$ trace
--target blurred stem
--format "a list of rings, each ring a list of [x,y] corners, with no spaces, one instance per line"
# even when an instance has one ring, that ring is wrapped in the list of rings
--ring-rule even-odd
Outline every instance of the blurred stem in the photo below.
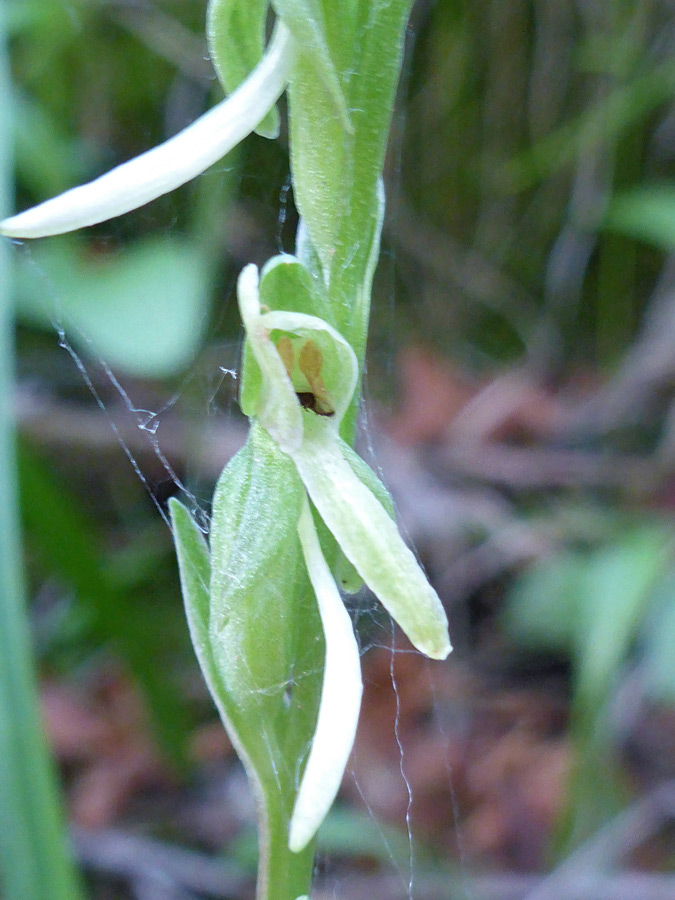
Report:
[[[0,498],[0,688],[0,872],[5,900],[77,900],[82,894],[66,850],[66,835],[53,772],[40,722],[35,679],[23,590],[17,504],[12,398],[13,372],[13,319],[11,306],[9,243],[3,240],[0,244]],[[9,212],[11,162],[10,139],[10,94],[3,9],[0,5],[0,211],[3,216]]]
[[[615,365],[629,346],[631,337],[634,331],[634,289],[636,274],[636,260],[635,243],[622,236],[606,234],[602,238],[598,261],[597,324],[597,352],[600,365],[609,368]]]

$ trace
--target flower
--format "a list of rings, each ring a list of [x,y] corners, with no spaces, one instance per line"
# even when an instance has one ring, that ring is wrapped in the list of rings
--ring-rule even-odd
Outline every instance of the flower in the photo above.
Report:
[[[35,238],[64,233],[111,219],[143,205],[173,190],[198,175],[229,152],[257,126],[274,105],[286,87],[295,58],[294,42],[286,26],[279,20],[263,58],[247,79],[228,97],[172,138],[87,184],[72,189],[35,207],[0,222],[0,234],[18,238]]]
[[[290,819],[288,845],[292,852],[301,852],[311,840],[335,798],[355,736],[362,693],[359,653],[351,622],[321,548],[313,511],[321,518],[347,560],[421,652],[440,660],[450,652],[447,619],[441,603],[380,499],[387,493],[375,475],[340,437],[339,428],[356,390],[359,372],[355,351],[340,333],[325,320],[313,314],[319,305],[262,311],[257,267],[248,265],[238,280],[239,307],[247,336],[241,400],[242,408],[271,445],[270,465],[255,485],[255,499],[269,501],[273,513],[284,508],[294,549],[299,543],[317,603],[325,640],[325,663],[315,732]],[[0,234],[22,238],[48,236],[102,222],[142,205],[185,183],[221,158],[261,122],[285,89],[295,60],[294,40],[282,22],[278,22],[266,53],[251,75],[226,99],[173,138],[91,182],[0,223]],[[228,623],[213,605],[214,588],[231,569],[210,568],[209,550],[186,510],[174,503],[172,517],[191,634],[203,671],[224,720],[237,728],[228,715],[236,708],[237,696],[227,696],[229,687],[240,685],[245,696],[249,687],[237,678],[250,667],[248,657],[230,653],[227,636]],[[270,490],[270,467],[285,470],[287,495],[279,498]],[[296,267],[312,282],[299,260],[289,256],[272,259],[263,274],[283,266]],[[255,541],[237,547],[230,563],[236,570]],[[250,571],[242,571],[234,593],[239,597],[246,593]],[[236,469],[228,468],[233,490],[248,457],[241,457]],[[235,532],[237,509],[221,509],[226,524]],[[237,743],[245,761],[248,756],[242,740]]]
[[[271,435],[281,451],[291,458],[307,493],[297,527],[307,570],[317,598],[326,644],[326,660],[320,705],[314,738],[291,818],[289,848],[299,852],[309,842],[334,800],[354,740],[362,692],[358,647],[336,585],[322,553],[308,500],[312,504],[352,565],[418,649],[432,658],[444,659],[450,651],[447,620],[442,604],[401,536],[393,519],[365,481],[364,465],[339,435],[339,426],[357,385],[358,365],[354,352],[342,335],[321,318],[305,313],[281,310],[261,311],[257,267],[250,265],[243,269],[238,282],[239,305],[250,351],[245,362],[242,409]],[[293,256],[273,258],[264,269],[301,265]]]

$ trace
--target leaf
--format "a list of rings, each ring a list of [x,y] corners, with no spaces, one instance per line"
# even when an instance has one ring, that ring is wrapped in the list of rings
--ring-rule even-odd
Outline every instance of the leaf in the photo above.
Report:
[[[631,643],[635,639],[641,617],[649,601],[657,579],[667,561],[669,538],[664,529],[644,527],[626,535],[623,540],[598,552],[590,561],[581,586],[576,639],[576,689],[580,708],[590,713],[604,703]]]
[[[671,570],[657,588],[645,629],[642,646],[643,667],[647,692],[654,701],[673,705],[675,702],[675,575]]]
[[[606,228],[646,242],[669,252],[675,248],[675,185],[666,183],[642,186],[616,195],[610,204],[604,223]]]
[[[211,571],[209,549],[205,538],[186,507],[177,498],[170,498],[169,505],[174,540],[178,562],[182,592],[191,639],[204,676],[213,698],[223,718],[229,725],[228,702],[223,693],[221,680],[213,658],[208,632],[210,601],[209,585]]]
[[[313,733],[321,682],[323,643],[315,604],[308,605],[307,577],[298,565],[297,515],[299,502],[294,506],[292,485],[285,483],[286,462],[262,431],[254,426],[245,448],[226,466],[215,495],[211,534],[212,562],[210,566],[206,543],[186,508],[173,498],[170,506],[187,615],[193,642],[205,677],[224,724],[246,768],[256,799],[259,815],[259,847],[260,857],[258,897],[278,896],[291,900],[307,888],[312,872],[313,847],[295,855],[288,850],[288,825],[296,791],[298,762]],[[291,509],[296,513],[294,534],[290,534]]]
[[[200,346],[208,312],[209,288],[209,270],[205,259],[195,246],[178,239],[152,239],[140,241],[111,257],[87,255],[85,246],[71,240],[49,241],[31,248],[31,252],[20,257],[17,292],[17,314],[21,322],[50,329],[56,325],[65,327],[69,339],[81,350],[106,361],[111,367],[138,377],[165,377],[179,371],[191,361]]]
[[[576,623],[579,617],[580,595],[580,584],[587,560],[580,554],[569,552],[538,560],[522,572],[511,587],[503,617],[503,626],[512,639],[526,647],[538,650],[552,650],[568,654],[572,652],[576,639]]]
[[[0,862],[3,897],[7,900],[79,900],[84,895],[69,852],[67,831],[53,764],[46,743],[40,715],[29,619],[25,602],[15,477],[13,318],[11,308],[13,269],[8,242],[2,242],[0,249],[0,459],[0,643]],[[0,217],[5,214],[11,193],[12,173],[11,148],[12,110],[5,11],[3,6],[0,10]]]
[[[49,196],[62,192],[85,175],[87,152],[83,143],[69,136],[60,122],[50,115],[43,105],[36,102],[29,96],[16,90],[14,98],[15,114],[16,167],[21,183],[37,196]]]
[[[265,27],[269,0],[210,0],[207,11],[207,39],[211,58],[226,93],[232,93],[254,69],[262,57],[265,46]],[[272,139],[279,136],[279,113],[273,108],[255,129],[261,136]]]
[[[211,569],[209,549],[204,537],[187,508],[175,498],[170,498],[169,506],[183,597],[190,635],[201,670],[224,725],[245,767],[253,789],[258,797],[263,797],[269,759],[264,756],[260,766],[259,742],[255,733],[257,718],[249,722],[245,715],[240,717],[237,706],[227,688],[212,648],[209,629],[210,617],[210,583]]]

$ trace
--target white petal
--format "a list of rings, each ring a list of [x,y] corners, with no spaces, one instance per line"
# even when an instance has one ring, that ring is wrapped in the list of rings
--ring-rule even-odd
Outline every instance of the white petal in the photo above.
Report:
[[[440,600],[428,581],[410,549],[405,545],[396,525],[377,498],[361,481],[342,455],[339,442],[330,431],[316,424],[311,437],[306,437],[301,446],[292,456],[309,496],[346,556],[367,584],[417,648],[432,658],[444,659],[450,651],[447,618]]]
[[[102,222],[141,206],[189,181],[224,156],[257,126],[285,89],[295,56],[293,41],[286,27],[279,21],[266,53],[252,74],[227,98],[174,137],[111,171],[88,184],[71,189],[56,197],[0,223],[0,233],[19,238],[33,238],[63,233]]]
[[[301,409],[292,384],[281,359],[270,337],[268,328],[264,326],[261,315],[258,288],[258,270],[254,264],[249,264],[242,271],[238,279],[237,288],[240,313],[253,354],[261,372],[262,382],[261,402],[257,414],[258,421],[271,435],[283,451],[289,453],[299,447],[303,437],[303,426]]]
[[[310,841],[330,808],[338,791],[354,740],[358,721],[362,690],[359,653],[351,622],[321,550],[308,502],[305,500],[298,526],[298,530],[310,578],[318,603],[326,645],[325,667],[316,730],[291,819],[289,835],[289,848],[294,852],[300,852]]]

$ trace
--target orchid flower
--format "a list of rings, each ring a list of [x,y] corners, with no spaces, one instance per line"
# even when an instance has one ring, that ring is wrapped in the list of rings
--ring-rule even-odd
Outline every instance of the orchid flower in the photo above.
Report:
[[[106,221],[143,205],[171,191],[197,176],[228,153],[260,123],[274,106],[286,87],[295,58],[294,42],[287,27],[279,20],[266,52],[258,65],[233,93],[179,133],[162,144],[119,166],[89,183],[69,190],[28,210],[0,222],[0,234],[18,238],[35,238],[59,234]]]
[[[334,800],[353,743],[360,705],[361,685],[358,648],[336,585],[321,551],[309,501],[334,537],[345,556],[416,647],[431,658],[444,659],[450,651],[446,616],[441,602],[398,532],[397,526],[369,485],[376,477],[339,436],[339,427],[357,385],[358,365],[353,349],[339,333],[324,320],[306,313],[280,310],[263,311],[259,300],[257,267],[249,265],[241,273],[238,284],[239,306],[251,354],[247,358],[241,399],[242,409],[270,434],[281,452],[291,458],[306,492],[297,528],[307,570],[317,598],[326,644],[326,657],[321,698],[315,734],[290,823],[289,847],[298,852],[309,842]],[[294,257],[278,257],[267,266],[300,265]]]
[[[271,591],[282,594],[282,579],[294,576],[295,552],[301,559],[316,599],[325,643],[323,677],[314,733],[288,824],[288,849],[297,854],[307,847],[335,798],[355,737],[362,691],[358,645],[316,526],[327,527],[348,566],[373,592],[419,651],[441,660],[451,651],[445,610],[386,508],[386,490],[372,471],[340,437],[340,425],[352,403],[359,379],[359,363],[353,347],[333,325],[313,313],[318,309],[328,315],[328,306],[309,303],[305,310],[265,308],[260,301],[258,268],[249,264],[238,280],[239,306],[246,334],[241,406],[254,425],[247,453],[228,465],[215,492],[211,551],[185,508],[173,500],[172,517],[188,619],[196,651],[212,694],[250,774],[267,765],[275,778],[279,733],[265,733],[269,758],[250,759],[257,752],[255,726],[245,720],[250,695],[283,688],[284,667],[266,651],[256,658],[255,616],[237,618],[236,600],[253,606],[262,600],[250,586],[257,577],[272,581],[260,552],[267,534],[241,535],[242,506],[263,503],[271,530],[278,510],[274,549],[290,547]],[[143,205],[185,183],[216,162],[259,125],[285,89],[296,63],[296,42],[280,19],[261,62],[232,94],[175,137],[93,181],[1,222],[0,234],[24,239],[55,235],[108,220]],[[295,256],[270,259],[262,274],[286,265],[304,271],[308,284],[322,267],[325,285],[335,247],[333,231],[318,226],[333,215],[320,190],[306,187],[298,193],[304,225],[321,262],[311,276]],[[372,204],[364,204],[370,249],[355,292],[368,295],[379,239],[381,205],[375,172],[371,183]],[[320,96],[305,97],[300,88],[295,111],[301,124],[309,109],[312,126],[306,135],[298,125],[297,143],[306,152],[325,113]],[[283,3],[301,33],[307,22],[308,4]],[[256,464],[260,469],[247,487],[254,499],[244,498],[245,466]],[[389,102],[386,94],[373,93],[372,108],[379,115]],[[313,173],[316,161],[308,157],[306,175],[294,173],[294,184]],[[258,668],[274,687],[256,688]],[[250,643],[244,646],[228,639],[238,629]],[[328,79],[328,95],[340,95],[339,82]],[[397,72],[396,55],[389,60],[389,74]],[[340,118],[347,133],[352,129],[346,113]],[[389,21],[383,14],[376,22],[384,28]],[[260,614],[271,620],[274,614],[266,607]],[[368,298],[360,297],[359,307],[367,310]],[[266,445],[256,458],[262,433]],[[396,15],[404,22],[404,3]]]

